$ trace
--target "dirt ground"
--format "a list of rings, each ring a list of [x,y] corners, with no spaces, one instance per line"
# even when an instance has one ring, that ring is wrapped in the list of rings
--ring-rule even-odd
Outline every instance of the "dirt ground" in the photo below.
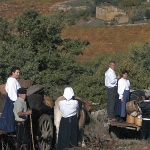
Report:
[[[79,146],[74,148],[66,149],[69,150],[150,150],[150,141],[143,141],[139,140],[139,133],[136,131],[119,128],[115,127],[111,128],[110,127],[106,120],[107,120],[106,110],[100,110],[91,114],[91,120],[89,124],[85,126],[84,135],[86,136],[84,137],[85,141],[86,147],[83,147]],[[11,137],[7,136],[2,138],[4,139],[2,140],[1,138],[0,149],[2,148],[4,143],[5,139],[7,144],[8,140],[10,144],[14,144],[15,139],[7,139]]]
[[[85,126],[85,142],[86,146],[85,148],[79,147],[68,149],[69,150],[149,150],[150,148],[150,141],[143,141],[139,140],[139,133],[136,132],[138,131],[132,131],[128,129],[122,130],[121,128],[120,136],[118,137],[115,131],[115,130],[118,131],[118,127],[116,130],[115,128],[110,131],[114,131],[113,132],[109,132],[109,126],[106,121],[106,112],[107,111],[103,110],[102,111],[99,115],[97,115],[95,119],[92,115],[90,124]]]

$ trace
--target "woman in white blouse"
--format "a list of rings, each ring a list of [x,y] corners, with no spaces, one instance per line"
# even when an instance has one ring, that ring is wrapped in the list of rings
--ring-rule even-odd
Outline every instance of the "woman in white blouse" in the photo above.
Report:
[[[130,90],[130,84],[129,80],[127,80],[128,75],[128,71],[127,70],[123,70],[122,73],[122,77],[118,82],[118,90],[119,98],[121,102],[121,108],[120,117],[121,117],[120,121],[121,121],[125,120],[126,114],[126,104],[129,100]]]
[[[73,147],[77,146],[77,139],[78,125],[77,112],[79,105],[77,100],[75,100],[74,96],[74,92],[72,88],[70,87],[66,87],[64,90],[64,95],[63,93],[64,100],[63,100],[59,102],[59,108],[62,114],[62,117],[60,123],[58,138],[58,141],[57,150],[65,150],[63,149]]]
[[[20,68],[16,66],[14,66],[11,68],[10,75],[7,80],[6,84],[5,89],[7,93],[7,96],[5,105],[3,110],[2,115],[0,119],[0,129],[7,132],[14,132],[15,130],[15,121],[13,112],[14,104],[14,103],[17,99],[17,91],[20,87],[20,85],[17,80],[17,79],[19,76],[20,72]]]

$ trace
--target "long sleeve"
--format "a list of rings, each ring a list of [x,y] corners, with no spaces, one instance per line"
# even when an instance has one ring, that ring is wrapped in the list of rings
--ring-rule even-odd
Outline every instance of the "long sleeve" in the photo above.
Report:
[[[12,101],[16,101],[17,99],[17,91],[20,87],[20,85],[16,79],[11,77],[10,76],[7,80],[6,87],[5,86],[6,92],[7,92],[9,97]]]
[[[123,96],[124,91],[125,89],[125,85],[122,79],[121,78],[118,82],[118,90],[119,98],[120,100]]]
[[[117,85],[117,80],[115,72],[111,69],[110,68],[106,71],[105,76],[105,86],[111,88],[109,87],[113,87]]]
[[[129,90],[130,88],[130,84],[129,80],[121,78],[118,82],[118,90],[119,98],[120,100],[123,96],[124,90]]]

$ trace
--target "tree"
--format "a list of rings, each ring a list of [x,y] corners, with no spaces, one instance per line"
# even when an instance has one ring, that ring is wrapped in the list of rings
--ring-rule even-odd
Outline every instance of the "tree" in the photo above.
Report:
[[[42,84],[45,88],[45,94],[49,94],[52,98],[53,97],[57,98],[61,93],[60,92],[66,85],[70,85],[75,77],[83,73],[83,69],[81,65],[76,62],[76,56],[82,54],[82,47],[89,43],[83,42],[78,40],[62,39],[60,34],[62,28],[59,22],[54,21],[47,17],[40,15],[37,11],[33,10],[27,10],[17,18],[15,22],[16,27],[12,33],[11,31],[12,40],[8,41],[4,38],[5,45],[1,46],[0,55],[2,59],[1,61],[5,68],[7,68],[5,71],[5,76],[3,76],[3,83],[6,80],[9,69],[12,65],[18,65],[21,69],[21,78],[31,80],[35,84]]]
[[[145,12],[145,16],[148,20],[150,17],[150,9],[147,9]]]
[[[150,78],[149,74],[150,70],[150,59],[149,55],[150,49],[150,42],[146,42],[142,44],[134,44],[131,48],[130,52],[129,57],[131,61],[130,65],[130,69],[132,80],[131,79],[132,83],[132,87],[136,89],[142,89],[142,88],[144,89],[150,87]]]

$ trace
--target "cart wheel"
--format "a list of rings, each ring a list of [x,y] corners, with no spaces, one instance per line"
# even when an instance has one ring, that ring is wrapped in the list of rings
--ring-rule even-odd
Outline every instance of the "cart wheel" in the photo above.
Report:
[[[15,145],[16,139],[14,135],[10,135],[6,134],[3,135],[2,133],[0,136],[0,149],[3,150],[14,150],[15,149]]]
[[[45,114],[41,116],[39,120],[39,125],[41,136],[39,139],[38,143],[40,150],[50,150],[52,146],[50,145],[52,145],[53,133],[53,125],[51,116],[50,116],[46,114]]]

